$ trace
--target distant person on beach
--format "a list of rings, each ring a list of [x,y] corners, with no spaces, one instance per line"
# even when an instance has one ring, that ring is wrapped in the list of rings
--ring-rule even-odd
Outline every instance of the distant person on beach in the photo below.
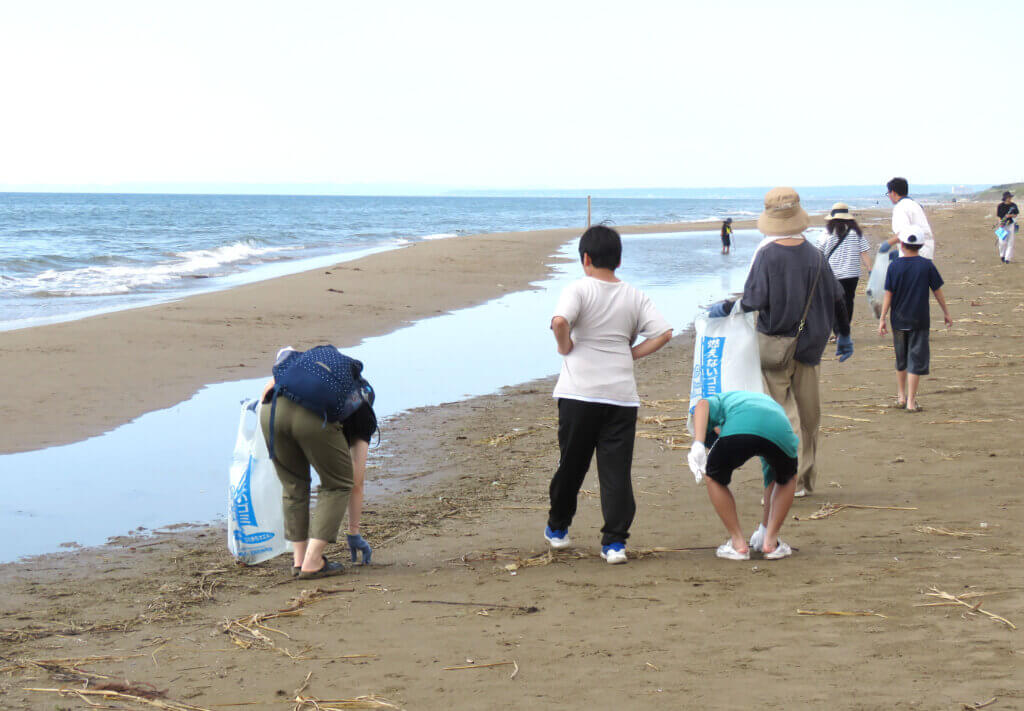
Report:
[[[562,292],[550,323],[563,363],[553,394],[558,401],[560,462],[550,484],[550,510],[544,536],[554,550],[571,546],[568,533],[577,509],[577,497],[595,452],[600,486],[600,501],[604,520],[601,555],[609,564],[627,563],[625,546],[636,509],[631,480],[631,469],[637,414],[640,403],[633,372],[633,361],[656,352],[671,339],[672,328],[643,293],[614,276],[621,262],[622,243],[618,232],[606,226],[598,225],[588,228],[578,242],[584,277],[567,286]],[[646,339],[633,345],[639,336]]]
[[[999,227],[1006,231],[1006,237],[998,239],[998,249],[1001,262],[1007,264],[1012,261],[1014,254],[1015,235],[1019,228],[1016,221],[1019,216],[1018,206],[1012,201],[1013,195],[1010,191],[1004,191],[1001,202],[997,207],[997,217],[999,221]]]
[[[721,229],[722,250],[722,254],[729,254],[731,246],[731,238],[733,230],[732,227],[732,218],[726,218],[723,223]]]
[[[791,555],[792,550],[778,535],[793,502],[798,464],[798,440],[782,407],[766,394],[741,391],[732,391],[697,401],[694,412],[694,439],[688,459],[689,466],[699,482],[706,473],[709,498],[731,537],[715,550],[718,557],[733,560],[749,560],[751,548],[764,553],[766,559],[777,559]],[[761,523],[747,544],[740,525],[735,500],[729,488],[733,472],[754,456],[761,457],[764,484],[766,488]]]
[[[799,432],[800,446],[796,497],[813,492],[817,473],[816,458],[820,420],[819,378],[821,358],[833,329],[838,334],[836,355],[841,363],[852,356],[854,349],[843,291],[823,254],[802,235],[810,223],[808,216],[801,206],[799,196],[793,188],[781,187],[769,191],[764,198],[764,209],[758,220],[758,227],[768,241],[755,256],[739,302],[744,311],[758,311],[757,329],[761,354],[762,376],[767,391],[784,409],[794,430]],[[724,317],[731,312],[733,301],[712,304],[709,317]]]
[[[953,325],[941,288],[943,280],[933,262],[920,256],[925,242],[924,237],[912,229],[899,234],[905,256],[892,262],[886,274],[885,291],[878,331],[880,337],[887,334],[886,316],[892,310],[892,328],[898,384],[896,407],[919,413],[922,409],[916,398],[920,377],[929,373],[930,359],[929,337],[930,321],[928,294],[931,289],[942,310],[947,329]]]
[[[825,255],[833,272],[843,289],[848,318],[852,321],[856,290],[861,274],[862,267],[870,272],[872,265],[868,254],[872,249],[846,203],[834,203],[826,222],[827,237],[819,246]]]
[[[880,251],[887,252],[891,247],[899,242],[898,235],[908,230],[912,230],[923,236],[925,240],[918,256],[933,260],[935,253],[935,245],[931,226],[920,204],[908,197],[909,187],[907,180],[897,176],[887,183],[887,196],[893,204],[892,217],[892,229],[893,235],[880,247]]]
[[[370,440],[377,429],[377,420],[372,408],[373,392],[366,382],[354,377],[355,386],[361,389],[362,403],[341,422],[328,422],[323,416],[292,400],[283,392],[271,406],[261,407],[261,427],[271,450],[276,473],[282,484],[285,538],[293,544],[293,578],[310,579],[341,574],[345,570],[341,563],[328,560],[324,553],[327,543],[335,543],[346,511],[349,517],[349,526],[346,538],[352,563],[361,552],[363,565],[371,563],[372,549],[359,532],[367,457]],[[320,481],[315,511],[310,515],[310,465],[317,471]],[[282,367],[300,351],[288,347],[279,351],[274,367]],[[273,376],[265,386],[261,400],[270,404],[277,380]],[[359,363],[341,355],[344,363]]]

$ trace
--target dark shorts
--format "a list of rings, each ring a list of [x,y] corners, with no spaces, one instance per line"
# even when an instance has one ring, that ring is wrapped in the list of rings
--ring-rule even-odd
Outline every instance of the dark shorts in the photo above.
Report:
[[[722,237],[721,239],[723,247],[730,247],[731,245],[731,241],[730,237]]]
[[[773,442],[757,435],[739,434],[716,438],[708,454],[706,474],[724,487],[730,485],[733,471],[755,456],[760,456],[767,467],[765,474],[770,474],[775,483],[782,485],[786,484],[797,474],[798,457],[790,457]]]
[[[929,329],[917,329],[909,331],[893,330],[893,337],[897,371],[907,371],[912,374],[919,375],[928,375],[930,363]]]
[[[354,441],[359,440],[370,442],[373,435],[377,429],[377,422],[375,414],[370,404],[365,403],[342,423],[343,432],[350,447]]]

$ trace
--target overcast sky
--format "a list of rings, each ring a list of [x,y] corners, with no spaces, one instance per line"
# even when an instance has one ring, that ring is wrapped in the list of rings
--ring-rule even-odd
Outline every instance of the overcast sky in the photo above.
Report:
[[[61,2],[34,0],[0,5],[0,61],[4,65],[0,190],[190,186],[228,191],[247,185],[331,185],[399,192],[404,188],[579,188],[872,184],[903,174],[914,183],[999,183],[1024,179],[1020,132],[1024,111],[1024,2],[826,2],[816,1],[587,2],[344,2],[111,1]]]

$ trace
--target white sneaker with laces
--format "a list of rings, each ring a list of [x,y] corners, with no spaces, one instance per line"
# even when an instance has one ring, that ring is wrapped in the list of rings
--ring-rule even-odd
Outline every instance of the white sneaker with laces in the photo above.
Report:
[[[807,493],[805,489],[801,488],[794,493],[794,497],[799,498],[806,497]]]

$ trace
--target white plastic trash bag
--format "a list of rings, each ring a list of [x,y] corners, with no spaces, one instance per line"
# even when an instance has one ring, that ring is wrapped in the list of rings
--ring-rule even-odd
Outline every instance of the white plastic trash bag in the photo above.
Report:
[[[895,255],[896,246],[885,252],[877,252],[866,290],[866,294],[869,306],[871,307],[876,318],[880,318],[884,297],[884,287],[886,275],[891,261]]]
[[[268,560],[290,549],[290,544],[284,539],[284,523],[282,503],[282,487],[270,458],[259,421],[259,407],[256,401],[243,402],[240,420],[229,477],[228,547],[233,557],[247,564],[254,564]]]
[[[739,390],[764,393],[756,328],[756,312],[743,312],[738,302],[729,316],[721,318],[710,318],[705,315],[699,316],[695,321],[695,346],[689,410],[691,416],[698,401],[720,393]],[[692,417],[688,417],[687,430],[693,435]]]

